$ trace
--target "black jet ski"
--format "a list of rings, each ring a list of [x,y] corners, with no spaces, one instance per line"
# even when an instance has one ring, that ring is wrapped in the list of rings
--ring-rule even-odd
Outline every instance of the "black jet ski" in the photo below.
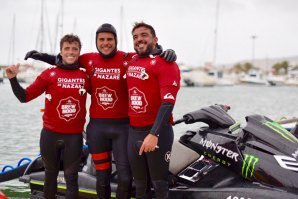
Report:
[[[169,172],[170,194],[170,199],[199,199],[203,198],[214,199],[278,199],[282,198],[293,199],[298,199],[298,139],[294,135],[279,124],[265,116],[259,115],[250,115],[246,117],[246,125],[243,127],[237,122],[227,113],[228,107],[220,105],[214,105],[189,113],[185,114],[182,119],[175,121],[176,124],[184,122],[185,124],[196,123],[207,124],[196,129],[186,131],[173,145]],[[80,198],[97,198],[95,189],[96,183],[95,172],[90,155],[85,151],[82,161],[81,170],[79,173],[79,178]],[[20,181],[30,184],[32,198],[41,198],[44,184],[44,171],[40,171],[40,158],[37,158],[35,162],[31,164],[20,178]],[[58,191],[57,198],[64,198],[64,194],[66,189],[63,171],[60,171],[57,179],[58,183]],[[117,185],[117,171],[113,168],[111,185],[112,191],[112,197],[115,197],[115,193]]]

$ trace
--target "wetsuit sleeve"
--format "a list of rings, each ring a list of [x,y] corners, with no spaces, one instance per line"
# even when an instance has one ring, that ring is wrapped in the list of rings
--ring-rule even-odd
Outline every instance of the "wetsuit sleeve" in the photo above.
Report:
[[[174,104],[167,102],[163,102],[165,103],[162,103],[159,109],[159,111],[156,118],[152,128],[150,132],[150,134],[152,134],[158,136],[162,130],[163,126],[165,126],[169,121],[170,117],[171,117],[174,106]]]
[[[55,65],[56,61],[56,56],[47,54],[48,53],[35,53],[31,55],[30,58],[37,60],[39,60],[47,63],[53,65]]]
[[[172,112],[176,101],[176,97],[180,87],[180,72],[178,66],[173,62],[169,63],[164,60],[159,60],[160,65],[157,69],[159,85],[160,88],[161,104],[160,108],[150,133],[155,135],[159,135],[162,130],[162,129],[167,123],[172,122]]]
[[[175,62],[167,62],[164,60],[159,60],[161,63],[158,70],[158,78],[160,90],[161,101],[162,103],[167,102],[174,104],[175,104],[177,95],[180,88],[180,73],[179,68]]]
[[[17,80],[17,78],[16,77],[9,79],[9,80],[14,94],[21,103],[25,103],[26,101],[26,90],[21,86]]]

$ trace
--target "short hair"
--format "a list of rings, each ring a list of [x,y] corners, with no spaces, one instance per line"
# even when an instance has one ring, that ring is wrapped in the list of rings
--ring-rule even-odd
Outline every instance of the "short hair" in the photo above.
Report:
[[[81,50],[82,45],[80,40],[78,36],[73,34],[67,34],[63,36],[60,41],[60,50],[62,50],[63,44],[63,43],[67,42],[70,43],[77,42],[79,45],[79,49]]]
[[[155,36],[156,38],[156,34],[154,28],[150,25],[142,21],[143,22],[135,22],[135,23],[134,25],[131,34],[132,32],[132,35],[135,30],[136,29],[142,27],[144,27],[150,30],[150,31],[154,38]]]

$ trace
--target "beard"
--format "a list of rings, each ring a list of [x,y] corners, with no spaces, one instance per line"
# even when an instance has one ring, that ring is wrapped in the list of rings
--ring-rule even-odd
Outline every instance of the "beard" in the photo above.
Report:
[[[154,45],[153,43],[149,43],[146,48],[142,50],[138,50],[136,47],[134,48],[136,52],[139,56],[144,57],[149,56],[153,49],[154,49]]]

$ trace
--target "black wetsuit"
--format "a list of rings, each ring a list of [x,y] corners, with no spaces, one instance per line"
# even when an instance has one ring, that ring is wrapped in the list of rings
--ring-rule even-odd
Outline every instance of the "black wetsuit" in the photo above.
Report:
[[[129,164],[127,154],[126,152],[127,148],[128,131],[129,127],[129,122],[128,118],[116,119],[98,119],[90,118],[87,128],[87,143],[94,162],[95,163],[97,179],[97,184],[96,188],[98,193],[103,193],[98,195],[98,199],[107,199],[111,198],[110,184],[112,152],[117,170],[118,186],[116,195],[119,199],[125,198],[129,198],[130,194],[131,180],[132,182],[131,176],[130,169],[127,169]]]
[[[43,128],[41,132],[40,142],[40,146],[41,154],[45,168],[46,176],[44,190],[44,197],[50,199],[55,198],[55,194],[57,191],[57,177],[60,167],[60,157],[64,158],[63,159],[64,176],[65,178],[67,188],[66,193],[66,198],[71,199],[78,198],[78,173],[81,159],[82,149],[82,143],[83,139],[82,134],[66,134],[56,133]]]
[[[74,89],[62,90],[61,85],[64,83],[57,84],[58,78],[63,79],[63,77],[71,79],[76,79],[80,78],[84,79],[87,84],[88,79],[86,73],[80,70],[78,64],[66,65],[62,64],[61,60],[58,60],[57,66],[46,70],[39,76],[35,82],[25,89],[20,85],[16,78],[11,78],[10,81],[13,92],[20,102],[27,102],[45,92],[49,95],[51,94],[52,98],[45,98],[45,110],[43,118],[43,128],[41,132],[40,143],[40,150],[45,169],[44,199],[54,199],[57,191],[57,178],[61,164],[61,159],[63,159],[63,165],[64,175],[67,187],[65,195],[66,199],[78,199],[78,173],[81,159],[83,139],[82,133],[85,121],[86,110],[85,106],[86,98],[86,94],[80,94],[79,88]],[[80,101],[81,104],[71,104],[76,107],[82,107],[79,109],[75,109],[76,115],[68,114],[66,118],[62,111],[60,111],[62,106],[58,106],[61,104],[65,107],[65,102],[63,98],[67,98],[68,103]],[[85,84],[85,88],[88,90],[89,86]],[[78,99],[71,101],[70,97]]]
[[[143,155],[138,155],[139,151],[140,144],[136,143],[139,141],[143,141],[146,136],[150,133],[151,127],[145,128],[135,128],[131,127],[129,133],[128,148],[129,160],[131,163],[131,167],[133,174],[136,186],[137,192],[136,198],[148,199],[152,198],[150,189],[149,189],[151,185],[150,181],[151,179],[156,194],[162,193],[163,194],[166,190],[158,190],[161,189],[167,188],[167,184],[169,163],[172,145],[174,136],[173,133],[172,125],[166,124],[159,135],[159,148],[155,149],[153,152],[143,153]],[[147,176],[148,172],[149,170],[150,176]]]

